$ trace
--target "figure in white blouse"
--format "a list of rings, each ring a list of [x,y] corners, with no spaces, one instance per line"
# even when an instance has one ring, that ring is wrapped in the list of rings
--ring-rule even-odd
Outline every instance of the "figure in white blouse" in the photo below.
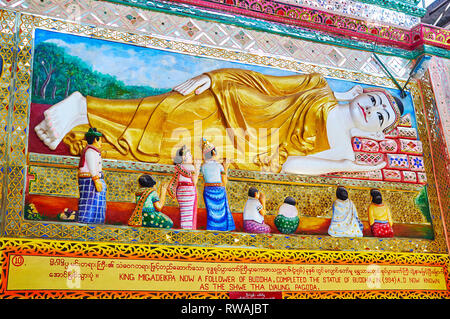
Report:
[[[254,233],[270,233],[272,228],[264,222],[264,216],[266,212],[265,207],[265,195],[256,188],[254,187],[250,187],[248,193],[248,198],[244,208],[243,215],[243,227],[245,232]]]
[[[103,135],[94,128],[90,128],[88,132],[85,134],[85,138],[88,144],[81,154],[79,165],[78,180],[80,195],[78,205],[78,222],[94,224],[104,223],[106,210],[106,184],[103,178],[101,150],[102,143],[101,136]]]

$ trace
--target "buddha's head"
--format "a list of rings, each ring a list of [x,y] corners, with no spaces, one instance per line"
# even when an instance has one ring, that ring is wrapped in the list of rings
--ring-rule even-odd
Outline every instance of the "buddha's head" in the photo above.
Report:
[[[349,104],[351,117],[356,128],[370,132],[379,132],[388,133],[394,129],[397,125],[403,112],[403,104],[400,99],[393,96],[386,90],[379,88],[373,88],[369,89],[364,89],[363,93],[354,98]]]

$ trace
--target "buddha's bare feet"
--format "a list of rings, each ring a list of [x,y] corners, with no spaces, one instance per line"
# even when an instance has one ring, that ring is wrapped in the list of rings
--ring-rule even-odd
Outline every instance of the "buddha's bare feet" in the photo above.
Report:
[[[75,92],[67,98],[60,102],[54,105],[44,112],[44,119],[42,122],[35,126],[35,131],[38,137],[52,150],[56,149],[56,148],[67,133],[75,127],[84,124],[88,124],[86,98],[78,92]]]

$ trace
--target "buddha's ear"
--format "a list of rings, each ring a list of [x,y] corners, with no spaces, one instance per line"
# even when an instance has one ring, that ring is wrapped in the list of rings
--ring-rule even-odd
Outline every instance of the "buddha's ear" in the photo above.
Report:
[[[352,89],[355,95],[355,97],[363,93],[364,91],[361,85],[355,85]]]
[[[373,137],[371,137],[375,140],[383,140],[385,139],[385,135],[382,131],[378,131],[380,132],[371,133]]]
[[[372,139],[377,140],[383,140],[385,139],[385,135],[382,131],[376,132],[370,132],[364,131],[360,129],[356,128],[352,128],[350,132],[353,138],[354,137],[363,137]]]

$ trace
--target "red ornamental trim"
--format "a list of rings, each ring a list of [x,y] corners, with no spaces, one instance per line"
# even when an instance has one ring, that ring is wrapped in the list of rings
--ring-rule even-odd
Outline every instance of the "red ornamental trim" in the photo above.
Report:
[[[410,38],[409,31],[389,26],[370,26],[365,21],[337,15],[309,8],[300,7],[268,0],[221,0],[217,1],[209,0],[173,0],[177,2],[231,12],[246,16],[304,27],[318,29],[322,31],[342,34],[348,36],[356,36],[368,40],[373,40],[378,43],[393,44],[405,48],[409,48],[412,43]]]
[[[450,49],[450,30],[442,29],[427,25],[422,25],[421,28],[422,38],[423,36],[423,42],[426,44],[435,45],[441,47],[445,49]]]
[[[275,22],[309,28],[331,33],[343,35],[349,37],[357,37],[357,40],[373,41],[378,44],[382,44],[399,47],[403,49],[412,50],[423,44],[435,45],[446,49],[450,49],[450,31],[430,26],[420,25],[410,30],[389,26],[385,26],[378,24],[374,25],[364,20],[355,19],[309,8],[301,7],[269,0],[172,0],[176,2],[208,8]]]

